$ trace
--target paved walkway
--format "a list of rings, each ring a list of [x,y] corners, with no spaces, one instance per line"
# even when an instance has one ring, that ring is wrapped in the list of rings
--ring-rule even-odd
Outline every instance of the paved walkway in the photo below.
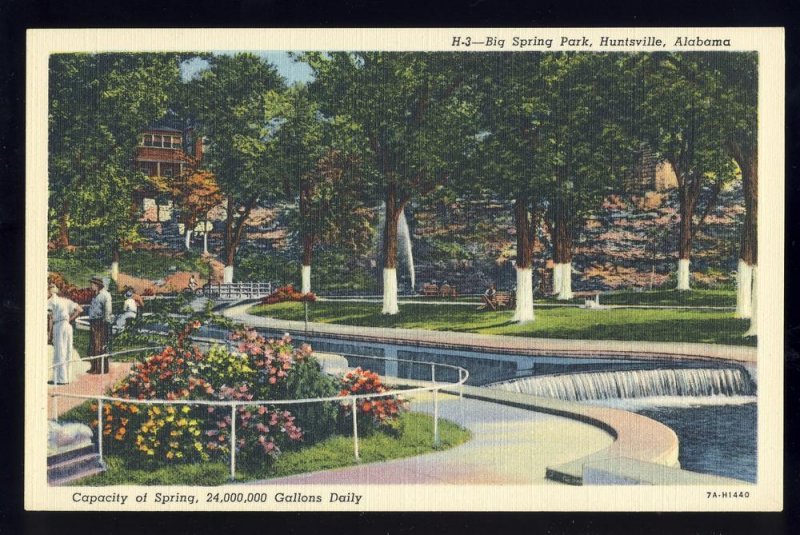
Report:
[[[611,356],[643,358],[699,358],[734,361],[745,363],[756,363],[757,349],[753,347],[720,345],[716,344],[594,340],[553,339],[500,335],[494,335],[413,329],[370,327],[308,322],[308,335],[337,337],[350,340],[405,344],[416,346],[439,347],[530,355],[587,356]],[[224,316],[251,326],[298,333],[305,332],[305,322],[274,319],[250,314],[246,311],[254,304],[246,303],[229,307],[223,311]]]
[[[473,438],[464,444],[448,450],[407,458],[266,480],[250,481],[246,485],[282,484],[556,484],[545,477],[547,467],[576,460],[609,447],[614,441],[611,435],[594,426],[558,416],[471,399],[448,395],[440,395],[440,417],[459,423],[471,431]],[[412,402],[412,410],[429,413],[433,411],[431,393],[425,393]]]
[[[71,383],[62,386],[48,385],[48,417],[52,418],[56,404],[58,415],[62,414],[86,401],[82,398],[66,397],[58,397],[57,401],[50,394],[63,394],[96,395],[105,393],[107,388],[129,373],[132,363],[128,362],[111,362],[109,368],[109,374],[89,374],[82,371],[78,373],[76,378]]]

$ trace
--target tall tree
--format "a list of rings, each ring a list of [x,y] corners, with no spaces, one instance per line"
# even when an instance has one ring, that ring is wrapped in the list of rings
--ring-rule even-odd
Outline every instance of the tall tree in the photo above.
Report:
[[[356,53],[305,54],[304,58],[312,68],[316,78],[311,87],[326,117],[343,116],[359,126],[368,143],[363,156],[370,159],[376,171],[377,178],[375,186],[383,200],[385,212],[382,247],[383,257],[383,314],[398,314],[397,289],[398,222],[406,206],[412,198],[428,193],[444,183],[452,173],[457,160],[464,157],[467,145],[475,138],[474,109],[470,102],[468,85],[463,64],[466,55],[449,53],[360,52]]]
[[[280,124],[285,84],[273,65],[252,54],[211,56],[208,60],[209,68],[200,72],[192,82],[193,107],[197,114],[199,134],[205,136],[210,144],[205,158],[216,177],[225,200],[226,212],[223,259],[225,265],[223,279],[227,284],[233,281],[235,258],[245,231],[246,222],[252,211],[260,203],[285,196],[289,190],[288,175],[274,163],[280,159],[275,136]]]
[[[724,143],[730,157],[736,162],[741,174],[745,206],[745,216],[742,231],[737,277],[737,303],[736,316],[743,318],[751,318],[751,326],[746,335],[755,335],[757,331],[755,308],[756,298],[755,294],[758,251],[757,237],[758,221],[758,58],[756,53],[716,53],[703,56],[707,68],[717,69],[723,78],[722,105],[728,112],[724,128]]]
[[[57,225],[55,244],[61,247],[69,246],[71,229],[78,228],[101,246],[101,251],[112,250],[112,278],[117,272],[120,246],[136,240],[136,219],[132,211],[131,195],[145,180],[144,175],[134,170],[132,164],[139,132],[166,113],[169,101],[180,81],[180,64],[188,56],[175,54],[116,54],[55,54],[50,58],[49,164],[50,207]]]
[[[543,61],[546,83],[543,93],[546,112],[541,126],[542,170],[547,201],[547,220],[553,246],[553,290],[560,299],[572,299],[572,263],[574,235],[590,212],[598,208],[625,168],[629,159],[627,147],[618,122],[622,110],[618,108],[620,101],[615,95],[620,89],[615,55],[566,52],[558,54],[548,54]]]
[[[208,171],[199,169],[192,169],[184,172],[170,182],[169,186],[174,203],[180,207],[181,219],[185,228],[185,248],[190,251],[191,237],[194,229],[200,218],[205,216],[211,208],[217,206],[222,200],[222,196],[214,174]]]
[[[721,96],[723,88],[721,77],[717,71],[707,68],[701,59],[704,53],[658,53],[637,55],[634,59],[638,64],[638,72],[643,82],[642,93],[639,103],[637,128],[643,140],[671,165],[678,181],[679,213],[679,238],[677,290],[690,290],[690,260],[693,241],[706,222],[708,216],[716,206],[720,190],[735,176],[735,166],[725,150],[724,132],[729,113]]]
[[[317,221],[311,213],[315,191],[314,174],[312,171],[317,164],[325,149],[323,142],[323,126],[318,107],[309,97],[307,86],[295,85],[286,92],[281,124],[277,135],[282,166],[290,176],[293,192],[298,198],[299,217],[297,221],[302,246],[301,261],[301,293],[311,293],[311,266]]]
[[[541,125],[546,111],[542,94],[545,83],[541,54],[482,54],[480,68],[481,132],[478,137],[480,142],[474,158],[479,180],[470,182],[481,185],[495,195],[512,200],[516,235],[516,256],[517,290],[514,322],[534,321],[532,266],[537,222],[544,199],[543,182]]]

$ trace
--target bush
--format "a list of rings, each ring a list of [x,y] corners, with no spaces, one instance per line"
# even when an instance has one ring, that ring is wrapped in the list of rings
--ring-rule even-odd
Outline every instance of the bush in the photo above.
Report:
[[[358,428],[368,433],[379,427],[392,428],[399,413],[407,408],[407,401],[397,396],[359,399],[356,404]],[[382,384],[378,374],[358,367],[344,375],[341,381],[342,388],[339,395],[344,396],[366,394],[387,393],[392,389]],[[343,418],[342,423],[346,426],[352,414],[352,405],[342,405]]]
[[[273,304],[282,302],[293,301],[300,302],[304,301],[311,302],[315,302],[316,298],[315,294],[311,292],[304,294],[295,290],[293,285],[290,284],[285,286],[277,288],[275,291],[261,300],[261,304]]]
[[[337,402],[301,404],[290,407],[284,405],[248,404],[254,400],[267,400],[335,397],[339,390],[336,379],[323,374],[308,344],[294,349],[288,335],[280,339],[266,339],[253,330],[241,330],[231,334],[231,347],[215,346],[205,353],[187,343],[192,332],[200,326],[200,321],[192,321],[180,331],[174,344],[134,365],[129,375],[112,388],[111,395],[118,398],[145,400],[150,399],[242,402],[236,409],[236,453],[243,462],[270,463],[283,451],[303,443],[313,443],[329,436],[336,428],[337,419],[341,414]],[[220,460],[230,455],[232,414],[230,407],[211,406],[207,404],[147,405],[117,401],[104,404],[103,422],[95,420],[91,423],[128,455],[141,460],[146,466],[148,458],[157,463],[182,463]],[[365,428],[388,424],[399,412],[400,403],[394,400],[374,400],[360,403]],[[348,383],[347,392],[386,391],[376,375],[366,371]],[[96,403],[90,410],[97,411]]]

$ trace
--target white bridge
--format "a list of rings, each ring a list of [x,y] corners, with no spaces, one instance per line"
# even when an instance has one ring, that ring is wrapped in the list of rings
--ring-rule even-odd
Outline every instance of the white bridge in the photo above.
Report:
[[[244,299],[251,299],[263,297],[269,295],[273,292],[274,284],[271,282],[239,282],[226,284],[214,283],[209,283],[202,288],[202,296],[212,299],[226,301],[232,301]]]

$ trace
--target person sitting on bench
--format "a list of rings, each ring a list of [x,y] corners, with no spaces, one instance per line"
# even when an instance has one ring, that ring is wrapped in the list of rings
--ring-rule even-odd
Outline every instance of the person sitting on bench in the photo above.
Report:
[[[497,293],[496,288],[496,284],[492,283],[483,294],[482,299],[483,305],[479,308],[482,309],[489,308],[493,310],[498,309],[495,302],[495,298]]]

